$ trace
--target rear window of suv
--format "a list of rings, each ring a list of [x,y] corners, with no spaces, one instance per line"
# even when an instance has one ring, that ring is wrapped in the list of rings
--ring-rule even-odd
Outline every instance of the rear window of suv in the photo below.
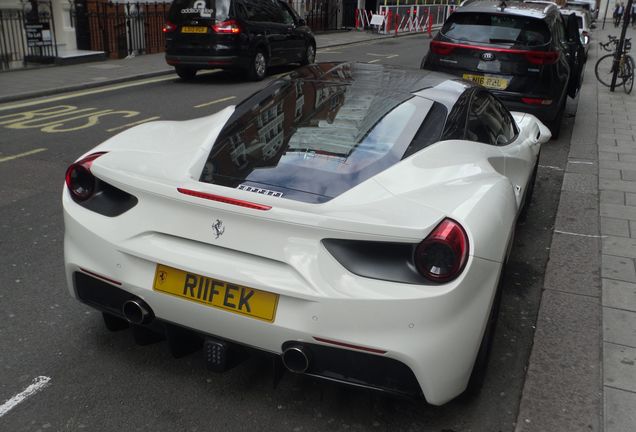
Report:
[[[231,0],[174,0],[169,11],[169,20],[173,22],[180,22],[185,19],[194,19],[198,18],[209,19],[214,19],[217,21],[222,21],[228,19],[230,15]]]
[[[549,43],[551,39],[549,29],[543,20],[521,16],[480,13],[454,13],[448,19],[440,32],[445,36],[455,40],[495,44],[511,44],[523,46],[540,46]]]

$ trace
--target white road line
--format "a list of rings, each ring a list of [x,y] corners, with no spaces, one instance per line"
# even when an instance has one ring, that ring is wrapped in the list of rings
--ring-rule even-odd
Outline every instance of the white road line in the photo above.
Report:
[[[118,130],[124,129],[144,123],[156,120],[160,118],[160,116],[154,116],[149,118],[148,118],[116,127],[108,129],[107,128],[107,132],[112,132]]]
[[[4,404],[0,405],[0,418],[7,413],[17,405],[38,392],[48,385],[51,379],[50,377],[43,376],[39,376],[34,379],[32,384],[27,387],[26,389],[9,399]]]
[[[223,98],[222,98],[198,105],[193,106],[196,108],[199,108],[215,104],[223,102],[234,99],[237,97],[235,96],[231,96]]]
[[[543,165],[539,165],[540,168],[552,169],[553,170],[563,171],[563,168],[562,168],[555,166]]]
[[[372,60],[367,63],[375,63],[381,60],[382,59],[374,59],[376,60]]]
[[[390,55],[385,58],[390,59],[392,58],[400,56],[397,54],[393,54],[395,55]]]
[[[387,55],[385,54],[370,53],[366,53],[367,55],[381,57],[387,57]]]
[[[558,230],[554,230],[555,233],[559,233],[560,234],[578,236],[582,237],[595,238],[605,238],[608,236],[602,235],[591,235],[576,233]]]
[[[12,104],[11,102],[0,106],[0,111],[8,110],[26,107],[64,100],[83,96],[108,92],[132,87],[155,83],[165,81],[174,80],[177,76],[171,73],[171,75],[120,84],[102,87],[94,89],[69,93],[58,96],[54,96],[42,99],[32,100]],[[199,73],[199,75],[205,75],[219,72],[220,68]]]
[[[583,164],[590,165],[594,165],[594,162],[582,161],[576,161],[568,160],[568,163],[577,164]]]
[[[23,157],[39,153],[48,150],[45,148],[40,148],[22,153],[15,155],[3,157],[0,157],[0,163],[9,161],[17,159]]]

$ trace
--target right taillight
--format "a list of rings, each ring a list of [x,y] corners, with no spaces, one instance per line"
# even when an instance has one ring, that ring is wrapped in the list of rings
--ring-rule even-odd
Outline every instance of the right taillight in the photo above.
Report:
[[[419,273],[426,278],[435,282],[447,282],[456,278],[462,271],[467,261],[468,255],[468,239],[465,231],[461,225],[455,221],[449,218],[445,219],[416,247],[414,255],[414,263]]]
[[[240,28],[237,21],[232,19],[228,20],[222,21],[214,24],[211,27],[214,32],[224,34],[240,34]]]
[[[95,194],[96,186],[96,179],[90,169],[93,161],[107,152],[96,152],[74,163],[68,167],[65,177],[66,184],[73,199],[77,201],[85,201]]]
[[[169,21],[166,21],[163,27],[162,31],[165,33],[170,33],[176,31],[177,27],[176,25]]]
[[[532,64],[538,65],[542,65],[555,64],[560,56],[560,51],[527,51],[525,54],[528,61]]]

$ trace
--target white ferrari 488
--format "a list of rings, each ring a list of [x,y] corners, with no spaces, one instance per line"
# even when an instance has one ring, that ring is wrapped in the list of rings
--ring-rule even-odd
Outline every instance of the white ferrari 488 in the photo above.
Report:
[[[511,113],[482,86],[433,72],[354,63],[322,63],[305,67],[270,84],[241,103],[207,117],[183,122],[158,121],[131,128],[89,151],[67,169],[63,200],[65,227],[65,269],[71,295],[102,312],[110,330],[131,326],[140,343],[166,338],[176,356],[204,347],[209,367],[220,371],[232,365],[238,351],[254,349],[268,353],[293,372],[399,394],[423,397],[437,406],[480,384],[495,323],[502,270],[512,243],[517,217],[530,199],[541,144],[550,139],[549,130],[531,114]]]

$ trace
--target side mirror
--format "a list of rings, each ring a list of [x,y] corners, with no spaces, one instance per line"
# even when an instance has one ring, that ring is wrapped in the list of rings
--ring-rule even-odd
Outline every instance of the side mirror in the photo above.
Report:
[[[306,26],[307,24],[305,19],[300,18],[298,21],[298,26]]]

